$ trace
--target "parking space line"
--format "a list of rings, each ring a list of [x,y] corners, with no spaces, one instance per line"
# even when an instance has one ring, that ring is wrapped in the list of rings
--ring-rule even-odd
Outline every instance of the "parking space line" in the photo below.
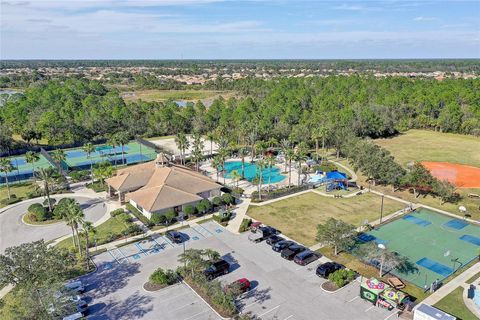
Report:
[[[175,246],[165,237],[163,236],[159,237],[162,238],[164,241],[166,243],[173,247]],[[163,245],[161,244],[153,237],[151,237],[153,240],[154,241],[160,246]]]
[[[144,249],[143,249],[139,243],[135,243],[135,245],[145,256],[149,256],[148,255]]]
[[[200,224],[197,224],[197,225],[208,233],[213,236],[214,234],[208,230]]]
[[[301,266],[295,269],[295,271],[296,271],[300,270],[304,268],[305,267]]]
[[[295,315],[291,315],[286,318],[283,320],[287,320],[294,316]]]
[[[277,305],[277,306],[259,315],[258,317],[260,317],[260,318],[266,314],[267,314],[279,308],[280,306],[281,305]]]
[[[175,299],[179,297],[184,296],[191,293],[192,292],[185,292],[185,293],[178,295],[177,295],[173,297],[171,297],[167,299],[162,300],[162,302],[169,301]]]
[[[242,310],[244,310],[249,307],[258,303],[258,301],[256,301],[247,305],[243,306]]]
[[[363,312],[367,312],[376,306],[372,305],[372,306],[368,308]]]
[[[383,320],[386,320],[394,316],[395,315],[396,315],[401,311],[396,311],[398,312],[395,312],[390,315]]]
[[[355,297],[349,300],[348,301],[348,302],[352,302],[357,299],[359,298],[359,296],[355,296]]]
[[[116,257],[111,251],[107,249],[107,252],[114,258],[116,262],[120,264],[120,262]]]
[[[191,227],[191,228],[194,232],[200,236],[200,238],[205,239],[206,237],[197,230],[195,228]]]
[[[177,311],[186,307],[195,305],[195,302],[191,302],[191,303],[186,304],[180,307],[176,308],[172,310],[169,311]]]
[[[190,317],[184,319],[184,320],[188,320],[193,318],[199,315],[209,311],[209,309],[207,309],[194,315]]]

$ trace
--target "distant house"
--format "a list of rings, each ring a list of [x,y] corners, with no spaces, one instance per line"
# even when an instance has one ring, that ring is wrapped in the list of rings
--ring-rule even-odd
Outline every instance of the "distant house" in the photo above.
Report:
[[[134,206],[148,218],[151,218],[153,213],[163,214],[172,209],[177,212],[183,212],[185,206],[190,205],[194,206],[203,199],[209,199],[221,194],[220,190],[222,186],[209,178],[199,173],[182,166],[172,165],[167,157],[163,154],[159,154],[156,160],[154,161],[132,166],[118,170],[116,176],[106,179],[108,187],[108,195],[111,197],[117,197],[120,202],[127,201]]]

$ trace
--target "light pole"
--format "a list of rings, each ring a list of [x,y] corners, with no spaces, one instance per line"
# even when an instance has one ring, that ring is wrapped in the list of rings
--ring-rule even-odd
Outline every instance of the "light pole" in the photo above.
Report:
[[[378,245],[379,250],[380,248],[381,250],[381,254],[380,271],[380,277],[382,277],[383,271],[384,260],[385,258],[384,251],[386,248],[386,246],[384,244],[380,243]]]
[[[379,224],[383,223],[382,222],[383,215],[384,205],[384,194],[382,194],[381,203],[381,208],[380,219]]]

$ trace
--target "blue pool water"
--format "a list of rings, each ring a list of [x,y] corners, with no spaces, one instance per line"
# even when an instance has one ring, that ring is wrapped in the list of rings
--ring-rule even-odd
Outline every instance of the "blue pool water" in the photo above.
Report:
[[[270,178],[270,183],[277,183],[284,180],[285,176],[281,175],[280,169],[276,167],[270,168],[264,168],[262,171],[262,184],[268,184]],[[257,166],[253,163],[245,162],[244,166],[245,172],[244,174],[246,179],[251,182],[259,173],[259,170],[257,170]],[[227,173],[226,177],[231,179],[231,173],[233,170],[237,170],[237,172],[241,174],[242,170],[242,165],[241,161],[231,161],[225,163],[225,169]]]

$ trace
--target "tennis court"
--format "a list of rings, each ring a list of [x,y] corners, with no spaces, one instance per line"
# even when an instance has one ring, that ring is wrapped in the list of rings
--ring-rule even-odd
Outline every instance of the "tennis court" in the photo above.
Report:
[[[411,265],[401,270],[397,269],[392,271],[395,275],[420,287],[428,286],[437,279],[441,280],[449,276],[456,270],[479,256],[480,250],[480,227],[469,223],[463,220],[453,218],[424,208],[420,208],[411,213],[384,225],[377,229],[361,235],[359,239],[363,244],[372,241],[384,244],[388,249],[408,258]]]
[[[32,164],[27,163],[25,157],[23,156],[9,158],[12,165],[15,169],[8,174],[8,179],[9,183],[20,182],[33,178],[33,165],[36,171],[41,168],[47,168],[52,166],[44,156],[38,153],[39,160]],[[4,184],[6,181],[5,177],[5,173],[0,173],[0,184]]]
[[[80,148],[65,150],[66,159],[65,163],[70,169],[81,170],[85,170],[90,168],[90,163],[94,164],[100,162],[108,161],[115,165],[120,165],[123,163],[128,165],[153,160],[156,156],[155,150],[144,145],[142,145],[135,141],[133,141],[123,146],[123,157],[122,154],[122,148],[119,146],[114,147],[106,145],[99,145],[95,147],[95,151],[90,154],[90,157]]]

